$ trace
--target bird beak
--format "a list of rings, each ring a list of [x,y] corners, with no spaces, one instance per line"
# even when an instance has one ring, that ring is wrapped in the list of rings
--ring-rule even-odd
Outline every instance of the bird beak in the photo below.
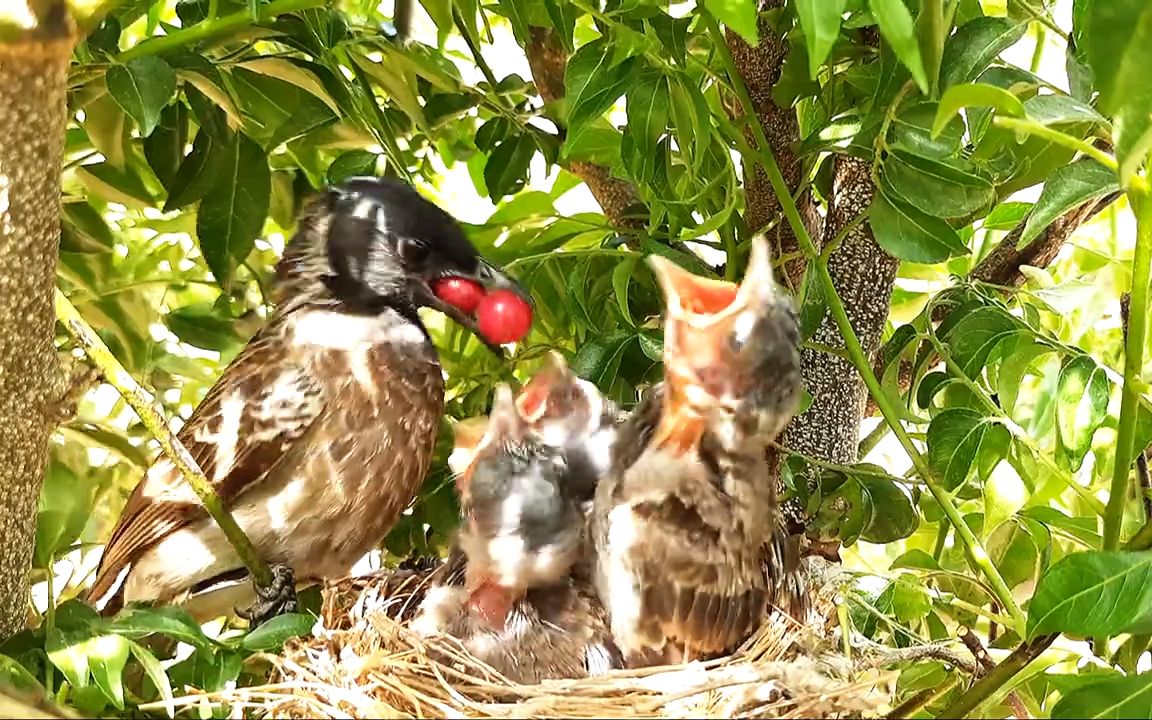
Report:
[[[684,413],[688,406],[701,407],[721,396],[737,394],[743,379],[738,371],[742,334],[749,332],[756,320],[777,297],[768,247],[763,237],[753,239],[747,272],[740,284],[696,276],[661,256],[651,256],[648,261],[665,295],[666,303],[664,358],[668,391],[669,417]],[[681,417],[677,434],[688,432]],[[681,447],[686,442],[681,438],[674,441]]]
[[[753,239],[747,272],[740,285],[695,275],[660,256],[649,256],[649,262],[666,297],[666,312],[664,357],[666,365],[671,364],[679,368],[693,368],[698,371],[714,368],[724,360],[732,339],[738,336],[747,313],[760,311],[775,299],[776,292],[767,241],[760,237]]]
[[[492,410],[483,429],[483,434],[474,445],[465,468],[457,477],[457,488],[463,493],[467,491],[475,461],[479,458],[490,448],[497,448],[523,438],[528,431],[528,424],[519,412],[511,389],[505,384],[501,383],[495,387]],[[479,430],[479,422],[475,429]]]
[[[520,413],[528,422],[535,423],[544,417],[549,411],[549,402],[554,388],[558,385],[571,383],[572,374],[563,356],[555,351],[549,351],[545,366],[524,385],[516,398],[516,404]]]
[[[449,274],[425,278],[421,290],[423,304],[444,314],[466,328],[484,343],[497,357],[505,357],[502,346],[487,341],[479,331],[477,316],[473,313],[467,313],[452,305],[439,299],[431,289],[431,282],[444,277],[458,277],[479,283],[488,293],[501,289],[513,292],[534,308],[534,304],[530,294],[513,278],[504,270],[480,257],[475,273],[454,272]]]

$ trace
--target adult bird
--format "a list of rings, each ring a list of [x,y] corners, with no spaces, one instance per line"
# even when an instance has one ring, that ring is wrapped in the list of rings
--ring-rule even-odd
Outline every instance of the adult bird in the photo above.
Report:
[[[589,523],[596,548],[595,584],[610,616],[612,634],[630,665],[646,665],[712,655],[730,650],[749,636],[764,619],[772,602],[801,602],[798,550],[780,526],[775,485],[764,451],[793,415],[801,392],[798,323],[790,299],[775,287],[766,243],[760,237],[753,242],[747,273],[741,285],[698,277],[657,256],[649,259],[666,298],[664,381],[649,391],[620,430],[610,472],[598,486]]]
[[[601,422],[614,423],[614,415],[595,387],[572,374],[557,355],[549,368],[536,375],[514,399],[508,386],[498,386],[486,431],[459,483],[463,518],[458,544],[437,577],[412,628],[426,634],[448,634],[459,638],[471,652],[515,682],[536,682],[545,678],[578,678],[619,666],[619,656],[607,630],[603,610],[590,584],[585,516],[597,481],[593,445],[611,441],[611,433]]]
[[[437,353],[417,309],[433,307],[479,335],[477,318],[438,298],[432,288],[439,279],[455,277],[525,294],[507,274],[481,258],[456,221],[410,186],[391,180],[362,176],[329,189],[306,207],[276,269],[275,308],[266,324],[228,366],[178,434],[260,554],[274,566],[274,587],[256,589],[257,602],[241,614],[255,623],[293,606],[295,586],[344,574],[382,539],[416,494],[430,464],[444,402],[444,381]],[[254,599],[246,571],[224,535],[168,459],[160,457],[131,494],[107,544],[89,598],[105,615],[132,601],[182,602],[200,620],[224,615]]]

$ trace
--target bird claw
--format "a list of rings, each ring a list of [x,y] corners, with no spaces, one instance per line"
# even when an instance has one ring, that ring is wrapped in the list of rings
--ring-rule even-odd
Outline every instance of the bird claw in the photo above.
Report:
[[[296,585],[294,572],[290,566],[277,564],[271,567],[272,581],[267,587],[254,582],[257,600],[246,609],[236,609],[237,615],[248,621],[251,627],[255,627],[279,615],[299,612],[299,604],[296,592]]]

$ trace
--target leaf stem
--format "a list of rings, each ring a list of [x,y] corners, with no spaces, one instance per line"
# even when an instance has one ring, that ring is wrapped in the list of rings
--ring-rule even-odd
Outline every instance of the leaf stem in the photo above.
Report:
[[[251,23],[253,20],[247,8],[219,18],[208,19],[166,35],[149,38],[117,55],[117,60],[123,63],[139,57],[159,54],[181,47],[194,44],[216,36],[226,34]],[[286,13],[325,6],[329,0],[275,0],[261,8],[257,22],[264,21]]]
[[[1104,550],[1114,550],[1118,548],[1129,484],[1137,420],[1140,402],[1139,382],[1144,359],[1145,340],[1147,329],[1150,276],[1152,272],[1152,201],[1146,181],[1137,176],[1128,194],[1137,220],[1136,244],[1132,264],[1132,280],[1129,329],[1125,350],[1124,381],[1111,487],[1103,525]]]
[[[955,530],[957,536],[964,544],[971,561],[986,577],[997,598],[1013,619],[1016,631],[1022,636],[1025,628],[1025,618],[1005,581],[976,537],[964,520],[949,494],[936,482],[934,474],[900,422],[900,414],[874,374],[868,357],[854,331],[842,300],[838,294],[826,262],[818,261],[818,252],[801,218],[773,154],[762,124],[752,109],[753,105],[746,86],[734,62],[714,17],[705,10],[701,15],[709,33],[713,37],[718,56],[724,64],[739,99],[753,121],[751,125],[759,148],[759,158],[801,248],[810,260],[821,284],[827,304],[841,334],[850,358],[876,402],[883,416]]]
[[[223,504],[195,460],[181,442],[171,431],[162,415],[153,404],[153,400],[120,363],[103,341],[58,287],[55,291],[55,310],[57,318],[106,378],[132,408],[202,502],[206,511],[222,530],[240,559],[258,585],[269,585],[273,579],[266,563],[260,558],[251,542]]]
[[[1093,158],[1109,169],[1116,171],[1118,167],[1117,161],[1112,156],[1096,147],[1090,143],[1045,126],[1030,120],[1001,116],[995,116],[992,124],[1006,129],[1037,136],[1073,150],[1081,152]]]
[[[942,718],[962,718],[967,716],[1045,651],[1058,636],[1054,634],[1039,637],[1020,644],[1010,655],[962,694],[952,705],[936,716]]]

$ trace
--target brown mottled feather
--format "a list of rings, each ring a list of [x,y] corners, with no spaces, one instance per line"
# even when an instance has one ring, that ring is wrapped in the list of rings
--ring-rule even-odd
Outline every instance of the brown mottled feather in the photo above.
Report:
[[[801,595],[797,588],[798,553],[793,551],[794,541],[777,528],[771,513],[774,492],[754,480],[759,472],[767,478],[767,467],[755,457],[725,459],[743,481],[726,480],[707,437],[686,455],[676,456],[650,444],[662,412],[663,386],[656,386],[646,394],[622,429],[613,460],[613,470],[599,487],[592,531],[600,553],[597,586],[611,613],[614,602],[638,603],[639,613],[613,618],[614,636],[636,665],[669,658],[668,640],[698,657],[731,650],[753,632],[774,602],[791,608]],[[626,508],[639,536],[628,548],[609,540],[612,525]]]
[[[253,498],[244,508],[263,502],[265,509],[285,500],[276,493],[295,483],[295,502],[314,504],[316,510],[283,518],[296,524],[276,532],[256,515],[239,514],[236,518],[268,561],[292,564],[301,580],[324,576],[340,566],[349,566],[381,538],[416,492],[430,461],[443,400],[442,378],[434,350],[426,339],[412,343],[412,326],[406,342],[394,343],[389,335],[408,322],[391,314],[359,320],[350,329],[365,336],[337,338],[334,346],[298,338],[295,331],[314,309],[304,308],[273,319],[232,362],[178,434],[227,506],[242,496]],[[213,543],[219,562],[208,569],[158,572],[154,561],[147,577],[137,578],[136,585],[163,602],[239,566],[228,547],[219,548],[219,533],[171,462],[161,456],[133,492],[107,546],[89,599],[100,599],[114,589],[118,576],[151,555],[185,529]],[[282,535],[304,532],[313,542],[283,543]],[[331,522],[348,521],[348,533],[331,534]],[[115,612],[124,584],[110,598],[107,611]],[[390,442],[405,442],[407,447],[384,447]]]

